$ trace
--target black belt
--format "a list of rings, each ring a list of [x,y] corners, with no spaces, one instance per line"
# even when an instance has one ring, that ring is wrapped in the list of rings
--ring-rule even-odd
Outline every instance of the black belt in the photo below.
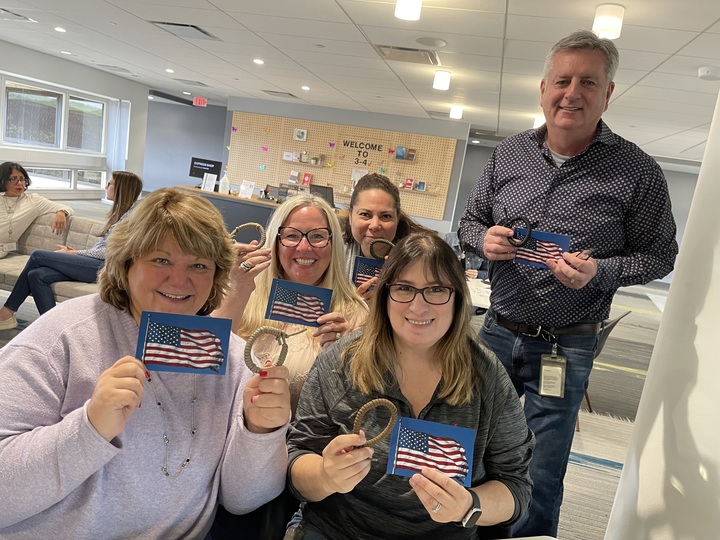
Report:
[[[514,332],[532,337],[538,337],[542,334],[557,335],[596,335],[600,333],[602,329],[602,323],[598,322],[582,323],[577,323],[559,327],[539,325],[532,325],[524,323],[515,322],[508,319],[497,313],[493,313],[498,324]]]

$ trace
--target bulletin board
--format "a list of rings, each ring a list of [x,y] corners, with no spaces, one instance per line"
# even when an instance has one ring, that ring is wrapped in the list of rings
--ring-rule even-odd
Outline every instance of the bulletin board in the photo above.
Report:
[[[231,182],[239,184],[244,180],[254,181],[256,188],[287,182],[297,172],[298,184],[309,173],[311,184],[333,187],[335,202],[349,204],[353,174],[357,177],[365,171],[383,173],[400,187],[401,205],[404,211],[412,216],[442,220],[449,187],[456,146],[456,139],[374,129],[235,111],[233,115],[227,174]]]

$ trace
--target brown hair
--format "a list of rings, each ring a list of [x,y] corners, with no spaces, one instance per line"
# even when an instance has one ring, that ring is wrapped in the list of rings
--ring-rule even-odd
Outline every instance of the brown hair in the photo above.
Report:
[[[214,261],[216,266],[213,284],[210,296],[197,315],[207,315],[219,306],[227,289],[230,270],[236,259],[233,243],[228,234],[221,214],[213,205],[201,196],[180,189],[164,188],[155,191],[139,202],[134,211],[114,229],[108,240],[105,264],[98,277],[101,299],[119,309],[128,309],[130,304],[127,274],[134,261],[157,248],[161,241],[168,236],[175,240],[183,252]]]
[[[453,301],[453,323],[447,333],[440,339],[436,353],[436,360],[442,372],[442,388],[439,396],[452,405],[460,405],[470,402],[479,376],[472,355],[482,353],[470,324],[472,313],[471,299],[463,269],[451,247],[437,235],[431,232],[412,233],[403,239],[392,249],[385,263],[376,288],[376,298],[370,305],[370,312],[360,338],[343,351],[343,359],[350,362],[350,373],[354,384],[362,393],[386,392],[386,376],[394,373],[395,359],[397,355],[394,345],[394,333],[388,313],[389,292],[387,285],[394,282],[407,267],[417,262],[422,264],[426,274],[438,282],[454,288]]]
[[[141,179],[133,173],[125,171],[114,171],[112,174],[112,180],[114,187],[114,197],[113,204],[104,227],[99,236],[104,236],[113,225],[118,222],[123,215],[128,211],[137,200],[141,193],[143,185]]]

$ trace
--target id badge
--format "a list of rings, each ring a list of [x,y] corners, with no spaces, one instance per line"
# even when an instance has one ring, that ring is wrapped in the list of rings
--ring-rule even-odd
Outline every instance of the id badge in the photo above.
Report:
[[[17,249],[17,243],[13,242],[12,243],[8,243],[0,244],[0,248],[3,252],[7,252],[16,251]]]
[[[566,371],[566,357],[557,355],[555,344],[551,354],[545,354],[541,355],[540,377],[540,383],[539,392],[541,396],[564,398]]]

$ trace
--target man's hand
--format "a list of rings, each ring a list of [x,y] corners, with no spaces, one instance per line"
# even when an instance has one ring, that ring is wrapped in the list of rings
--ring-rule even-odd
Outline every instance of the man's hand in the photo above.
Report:
[[[549,258],[545,263],[559,281],[569,288],[576,289],[580,289],[586,285],[594,278],[597,273],[597,261],[587,256],[585,252],[577,252],[573,253],[563,253],[563,258],[554,260]]]
[[[512,238],[514,234],[513,229],[496,225],[488,229],[484,240],[483,251],[486,259],[491,260],[510,260],[514,259],[517,248],[509,243],[508,238]]]

